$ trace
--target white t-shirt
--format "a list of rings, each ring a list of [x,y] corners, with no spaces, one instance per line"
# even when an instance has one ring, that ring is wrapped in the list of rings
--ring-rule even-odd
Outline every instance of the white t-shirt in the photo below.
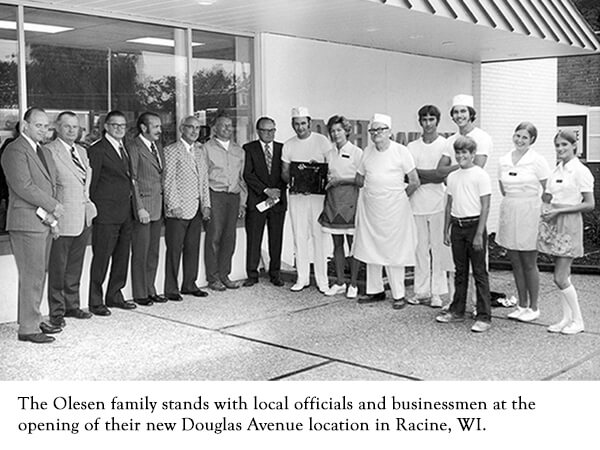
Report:
[[[550,168],[545,158],[534,150],[530,148],[515,165],[512,158],[514,150],[499,158],[498,173],[498,178],[501,182],[507,196],[539,196],[541,189],[540,181],[548,178],[550,174]]]
[[[378,151],[373,143],[366,147],[360,162],[357,172],[365,177],[365,184],[364,188],[373,193],[377,192],[386,193],[389,191],[404,191],[406,187],[404,179],[405,175],[415,169],[414,161],[410,153],[406,147],[391,140],[389,147],[384,151]]]
[[[328,173],[329,179],[341,179],[354,178],[356,174],[363,153],[360,148],[348,141],[339,151],[335,145],[334,145],[325,156],[328,167]]]
[[[559,163],[549,176],[545,192],[553,195],[552,196],[551,204],[574,205],[581,203],[583,199],[582,193],[587,192],[593,192],[594,178],[590,171],[579,159],[575,157],[565,164]]]
[[[466,136],[470,137],[476,142],[477,146],[476,155],[483,155],[489,157],[493,150],[493,144],[491,136],[476,126],[473,130],[466,134]],[[444,153],[445,156],[449,156],[451,160],[451,165],[456,165],[455,153],[453,145],[460,133],[458,132],[448,138],[446,142],[447,144]]]
[[[453,217],[460,218],[479,216],[481,212],[481,196],[491,195],[491,182],[490,177],[485,170],[478,166],[474,166],[467,169],[459,169],[449,174],[447,178],[447,191],[448,195],[452,196],[452,203],[451,214]]]
[[[309,162],[313,160],[319,163],[325,163],[325,156],[329,151],[331,147],[331,143],[329,139],[322,135],[314,132],[311,132],[310,136],[305,139],[300,139],[296,136],[289,139],[284,143],[282,151],[282,161],[287,163],[296,162]]]
[[[444,210],[444,199],[445,187],[443,183],[430,183],[421,185],[411,196],[410,201],[414,215],[423,215],[439,213]],[[416,169],[429,170],[435,170],[441,158],[446,147],[446,139],[439,135],[436,140],[431,143],[425,143],[422,138],[416,141],[410,142],[407,147],[413,157],[415,163]]]

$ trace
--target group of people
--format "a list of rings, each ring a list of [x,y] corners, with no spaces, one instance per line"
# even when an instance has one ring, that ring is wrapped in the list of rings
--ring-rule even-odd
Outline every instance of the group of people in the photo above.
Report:
[[[459,131],[445,140],[437,131],[441,113],[435,105],[425,105],[417,112],[423,135],[406,147],[392,140],[392,117],[374,113],[369,130],[371,141],[363,151],[349,141],[353,128],[345,116],[332,116],[327,124],[330,139],[311,130],[311,115],[306,107],[293,108],[290,122],[296,135],[283,143],[275,142],[276,122],[268,116],[256,121],[258,139],[241,146],[233,140],[233,120],[223,114],[215,119],[213,136],[202,145],[198,141],[202,123],[192,115],[180,122],[180,139],[168,146],[161,147],[161,118],[149,111],[137,117],[137,136],[126,143],[127,119],[121,111],[110,111],[104,119],[104,135],[86,151],[76,141],[79,131],[78,117],[68,110],[56,116],[56,140],[43,144],[50,120],[42,108],[31,108],[25,113],[19,137],[6,147],[1,160],[10,192],[7,225],[18,271],[18,340],[36,343],[51,343],[65,325],[65,318],[90,319],[92,315],[110,316],[110,308],[128,309],[182,299],[184,294],[202,298],[209,294],[197,285],[201,230],[206,229],[204,259],[208,288],[216,292],[258,284],[264,228],[268,228],[268,277],[274,286],[284,286],[280,273],[284,224],[287,210],[291,221],[297,277],[290,290],[299,292],[309,285],[311,261],[318,290],[329,296],[342,294],[363,304],[386,300],[382,273],[385,267],[395,310],[409,303],[443,307],[441,296],[449,292],[451,301],[436,318],[439,323],[464,322],[470,271],[474,280],[476,298],[474,332],[488,331],[491,323],[490,293],[486,257],[487,238],[486,225],[490,205],[491,180],[483,168],[493,149],[490,136],[474,125],[476,113],[471,95],[454,96],[450,114]],[[559,132],[555,139],[558,166],[552,171],[543,157],[530,148],[537,138],[537,129],[527,121],[518,126],[512,139],[516,148],[500,159],[498,178],[503,196],[497,242],[507,248],[512,263],[520,305],[508,317],[529,322],[539,317],[537,250],[556,256],[555,280],[563,299],[563,319],[547,330],[571,335],[584,330],[583,320],[569,275],[572,258],[583,255],[581,212],[594,208],[592,173],[576,158],[576,138],[571,132]],[[287,192],[293,163],[327,163],[328,177],[324,194]],[[236,242],[236,222],[245,218],[247,278],[243,283],[229,279]],[[80,308],[80,283],[85,251],[90,235],[92,244],[88,313]],[[166,251],[163,295],[155,288],[161,230],[164,223]],[[406,300],[404,283],[405,266],[415,266],[414,296]],[[329,286],[326,246],[329,233],[332,237],[335,281]],[[49,319],[42,322],[40,309],[47,270]],[[366,263],[366,293],[358,297],[359,262]],[[132,300],[125,299],[122,293],[131,263]],[[350,251],[350,280],[345,280],[346,248]],[[102,290],[110,267],[107,290]],[[184,276],[178,281],[180,265]]]

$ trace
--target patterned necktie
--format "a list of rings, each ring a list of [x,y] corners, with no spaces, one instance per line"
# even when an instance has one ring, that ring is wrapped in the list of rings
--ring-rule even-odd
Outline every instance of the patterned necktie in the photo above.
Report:
[[[162,168],[161,163],[157,149],[155,143],[151,143],[151,151],[156,160],[157,164],[159,168]]]
[[[85,181],[86,170],[85,168],[78,158],[76,154],[76,150],[74,146],[72,146],[70,150],[71,150],[71,157],[73,162],[77,168],[81,171],[83,177],[84,183]]]
[[[119,145],[119,151],[121,159],[122,160],[127,173],[129,176],[129,167],[128,156],[124,146],[122,142],[120,142]]]
[[[36,147],[36,152],[44,167],[48,173],[49,175],[49,171],[47,162],[42,150],[41,146],[38,144]]]
[[[270,149],[270,144],[266,143],[264,148],[264,152],[265,160],[269,174],[271,173],[272,161],[272,155]]]

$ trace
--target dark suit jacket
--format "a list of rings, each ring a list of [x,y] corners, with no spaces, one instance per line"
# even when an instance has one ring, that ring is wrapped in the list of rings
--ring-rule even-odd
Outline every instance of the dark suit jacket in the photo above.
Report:
[[[163,201],[163,184],[162,182],[164,162],[164,155],[162,151],[162,147],[157,144],[157,148],[160,160],[160,165],[150,150],[144,143],[138,135],[137,137],[129,142],[127,148],[131,161],[131,174],[133,182],[134,192],[136,203],[139,208],[143,208],[149,213],[151,222],[158,220],[162,217]],[[136,208],[134,215],[138,219],[137,214],[138,212]]]
[[[287,208],[286,184],[281,178],[281,172],[282,164],[281,157],[283,144],[278,142],[273,142],[273,155],[271,173],[269,174],[267,168],[262,146],[259,140],[255,140],[244,145],[243,147],[246,153],[245,158],[244,178],[248,187],[248,197],[247,206],[248,210],[255,208],[257,204],[267,199],[267,195],[263,191],[267,188],[279,188],[281,191],[281,201],[272,207],[272,211],[285,211]]]
[[[88,149],[88,156],[92,170],[92,179],[90,187],[90,197],[96,206],[98,214],[93,223],[112,224],[120,224],[132,218],[132,186],[129,169],[122,161],[117,152],[106,138],[103,138]]]

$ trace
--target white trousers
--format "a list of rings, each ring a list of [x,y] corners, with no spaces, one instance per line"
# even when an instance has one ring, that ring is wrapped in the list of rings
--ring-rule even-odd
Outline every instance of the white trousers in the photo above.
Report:
[[[294,246],[297,275],[297,282],[308,285],[310,278],[310,266],[311,258],[314,265],[315,277],[319,290],[328,290],[327,264],[324,238],[325,234],[317,220],[323,209],[324,195],[310,195],[294,194],[289,196],[289,209],[294,239]]]
[[[402,299],[405,295],[405,288],[404,284],[405,278],[405,266],[385,266],[385,269],[393,299]],[[369,295],[379,293],[384,291],[384,286],[382,274],[382,269],[384,266],[375,264],[366,264],[366,293]]]
[[[414,291],[417,297],[428,297],[431,295],[440,295],[448,293],[446,274],[447,270],[453,269],[451,252],[450,248],[444,245],[443,241],[444,211],[438,213],[426,215],[415,215],[414,217],[417,228],[417,234],[418,238],[416,250],[416,261],[414,281]]]

